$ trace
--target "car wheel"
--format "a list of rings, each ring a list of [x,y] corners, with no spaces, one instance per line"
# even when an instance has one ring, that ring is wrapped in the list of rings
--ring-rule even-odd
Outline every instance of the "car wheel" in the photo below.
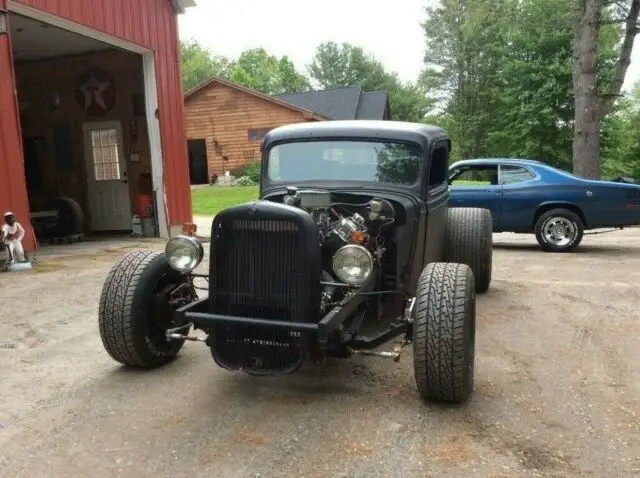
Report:
[[[537,241],[542,250],[549,252],[567,252],[576,248],[582,240],[584,232],[584,226],[582,221],[578,215],[570,210],[562,208],[557,208],[543,213],[537,220],[534,228]]]
[[[173,360],[183,346],[184,341],[167,340],[166,330],[174,326],[173,313],[176,308],[194,299],[195,293],[190,285],[183,287],[189,279],[170,268],[163,251],[135,251],[129,253],[111,269],[104,283],[99,304],[99,328],[103,345],[110,356],[118,362],[131,367],[150,368],[161,366]]]
[[[466,264],[471,268],[474,274],[477,293],[484,293],[489,289],[492,277],[492,258],[493,218],[490,210],[479,208],[451,208],[448,212],[444,259],[446,262]]]
[[[474,384],[475,336],[475,288],[473,271],[466,265],[450,263],[431,263],[425,268],[420,277],[417,290],[413,329],[413,348],[414,374],[418,390],[423,399],[457,403],[466,401],[472,392]]]

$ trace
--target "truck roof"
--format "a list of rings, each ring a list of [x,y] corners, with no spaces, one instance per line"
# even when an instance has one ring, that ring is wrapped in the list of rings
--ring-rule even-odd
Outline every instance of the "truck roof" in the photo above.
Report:
[[[407,141],[417,143],[425,146],[439,139],[449,140],[447,133],[440,127],[426,124],[397,121],[375,120],[339,120],[335,121],[317,121],[292,124],[278,127],[270,131],[266,136],[263,142],[263,146],[276,142],[298,140],[306,140],[318,138],[337,139],[362,139]]]

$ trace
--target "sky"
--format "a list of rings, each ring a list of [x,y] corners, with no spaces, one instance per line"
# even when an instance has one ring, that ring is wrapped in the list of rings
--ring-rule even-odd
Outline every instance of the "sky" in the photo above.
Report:
[[[360,46],[381,61],[389,71],[396,71],[403,81],[415,81],[423,66],[424,34],[420,24],[425,18],[424,8],[430,0],[382,0],[378,3],[370,0],[323,0],[319,2],[310,2],[302,0],[196,0],[197,5],[179,17],[179,31],[182,40],[195,39],[214,53],[234,58],[246,49],[260,47],[277,56],[288,55],[298,70],[306,72],[305,65],[310,62],[317,46],[324,41],[347,42]],[[623,89],[628,88],[640,79],[640,38],[637,38]]]

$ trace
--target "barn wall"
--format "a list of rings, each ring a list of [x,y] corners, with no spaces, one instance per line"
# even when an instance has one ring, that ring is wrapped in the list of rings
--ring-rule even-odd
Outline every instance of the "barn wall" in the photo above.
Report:
[[[57,192],[61,195],[70,197],[78,202],[86,214],[86,225],[90,224],[84,142],[82,127],[85,122],[121,121],[123,133],[123,151],[126,156],[134,152],[138,154],[139,162],[127,162],[127,177],[129,181],[132,206],[135,206],[135,198],[138,192],[138,180],[141,173],[150,173],[151,164],[146,119],[134,112],[134,95],[144,95],[144,84],[142,70],[142,59],[139,55],[117,51],[109,51],[16,65],[15,72],[19,105],[21,112],[22,136],[32,145],[24,150],[25,162],[37,161],[37,168],[30,165],[28,169],[37,169],[36,184],[30,184],[27,177],[30,207],[32,211],[46,209],[50,206],[50,194]],[[113,76],[116,87],[116,97],[114,107],[105,115],[97,118],[87,116],[75,96],[76,78],[88,69],[98,66]],[[70,157],[57,157],[55,143],[55,130],[67,128],[70,133],[69,149],[72,153]],[[133,144],[129,121],[135,121],[138,134],[137,141]],[[58,95],[60,105],[53,109],[49,96],[54,93]],[[42,77],[47,78],[46,89],[42,85]]]
[[[236,170],[249,163],[260,159],[260,149],[261,139],[249,139],[249,129],[271,129],[282,125],[306,121],[301,112],[270,102],[248,93],[219,83],[215,83],[190,97],[186,102],[187,134],[188,139],[206,139],[209,176],[214,174],[223,175],[225,171]]]
[[[177,15],[169,0],[18,0],[19,3],[149,49],[154,51],[158,99],[158,110],[164,166],[164,179],[169,225],[179,225],[192,220],[184,113],[184,105],[178,36]],[[0,173],[17,173],[9,202],[23,214],[29,214],[24,179],[19,129],[17,107],[13,88],[9,86],[13,84],[9,37],[0,35],[0,92],[0,151],[4,159],[0,158]],[[0,206],[4,207],[4,194],[0,194]],[[0,0],[0,6],[6,7],[6,0]],[[2,182],[0,186],[4,189],[6,185]]]
[[[24,240],[24,246],[30,250],[34,248],[35,244],[33,232],[29,225],[29,211],[23,165],[17,102],[14,87],[13,60],[11,50],[10,35],[0,35],[0,208],[1,214],[10,209],[17,215],[18,219],[25,227],[27,234]],[[0,0],[0,9],[6,9],[6,0]]]

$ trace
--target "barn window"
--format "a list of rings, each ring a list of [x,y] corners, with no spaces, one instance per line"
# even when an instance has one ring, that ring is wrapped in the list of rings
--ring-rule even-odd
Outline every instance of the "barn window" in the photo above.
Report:
[[[95,180],[100,181],[119,180],[121,177],[119,151],[118,136],[116,128],[107,128],[105,129],[98,129],[91,131],[91,145],[94,170]]]
[[[262,140],[273,127],[268,127],[264,128],[256,128],[248,129],[248,140],[251,141],[258,141]]]

